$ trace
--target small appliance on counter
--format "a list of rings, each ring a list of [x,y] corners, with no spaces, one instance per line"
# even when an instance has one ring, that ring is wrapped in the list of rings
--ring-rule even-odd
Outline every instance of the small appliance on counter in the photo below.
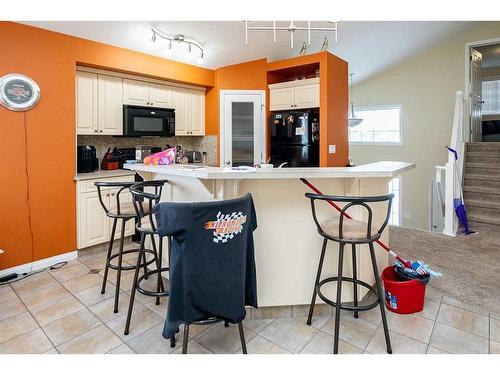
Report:
[[[271,163],[276,167],[282,165],[285,167],[319,167],[319,113],[318,109],[313,109],[302,111],[289,111],[273,112],[270,117],[271,137]]]
[[[152,154],[162,151],[162,147],[158,147],[143,145],[137,145],[135,148],[135,160],[138,162],[142,163],[145,157],[146,157]],[[130,157],[126,160],[131,159]]]
[[[136,149],[134,148],[117,148],[115,147],[112,152],[112,158],[113,160],[118,162],[118,167],[119,169],[123,169],[123,165],[129,160],[134,160],[135,158]]]
[[[77,146],[77,173],[89,173],[98,170],[99,166],[99,162],[96,156],[96,148],[91,145],[84,145],[80,146]]]
[[[113,158],[110,147],[105,154],[101,163],[101,170],[115,170],[119,169],[119,162],[113,159]]]
[[[202,152],[198,151],[186,151],[185,154],[188,160],[188,163],[203,163],[203,157]]]

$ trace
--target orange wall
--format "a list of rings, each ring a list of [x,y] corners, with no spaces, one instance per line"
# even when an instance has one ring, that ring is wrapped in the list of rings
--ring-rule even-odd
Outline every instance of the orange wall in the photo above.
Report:
[[[131,73],[141,73],[146,76],[208,87],[214,86],[215,71],[171,61],[66,35],[9,22],[0,22],[0,76],[14,72],[28,75],[36,81],[41,89],[41,100],[35,108],[27,112],[12,112],[0,106],[0,147],[2,151],[0,181],[0,248],[6,251],[0,255],[0,270],[26,263],[31,261],[31,240],[28,222],[27,180],[25,172],[25,152],[26,150],[29,175],[29,202],[31,213],[34,249],[34,261],[75,250],[76,246],[76,192],[73,178],[75,174],[75,144],[76,140],[75,109],[75,71],[76,63]],[[25,118],[27,130],[27,145],[25,151],[24,125]],[[214,131],[215,125],[207,122],[207,130]]]

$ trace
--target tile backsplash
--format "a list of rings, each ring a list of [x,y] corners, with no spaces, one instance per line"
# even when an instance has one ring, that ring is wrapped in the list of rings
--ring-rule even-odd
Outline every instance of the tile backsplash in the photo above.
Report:
[[[183,150],[190,151],[199,151],[207,153],[207,164],[214,165],[218,164],[217,157],[217,136],[193,136],[163,137],[118,137],[102,135],[97,136],[91,135],[79,135],[77,138],[77,145],[93,145],[96,149],[97,157],[100,163],[104,155],[108,148],[133,148],[137,145],[142,145],[164,147],[167,145],[174,146],[181,145]]]

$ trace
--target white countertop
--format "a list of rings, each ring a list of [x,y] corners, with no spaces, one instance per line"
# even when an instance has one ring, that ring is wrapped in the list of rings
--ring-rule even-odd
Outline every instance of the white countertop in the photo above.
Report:
[[[125,164],[123,168],[141,172],[148,172],[176,176],[181,176],[202,179],[234,179],[238,180],[247,179],[286,179],[309,178],[370,178],[385,177],[389,178],[394,177],[404,172],[415,168],[415,164],[406,162],[382,161],[369,164],[352,167],[329,167],[307,168],[283,168],[257,169],[254,171],[238,171],[217,167],[211,167],[193,168],[192,166],[180,165],[161,165]]]
[[[93,172],[83,173],[79,173],[74,177],[74,181],[78,181],[103,178],[118,177],[134,175],[136,171],[121,169],[115,170],[100,170]]]

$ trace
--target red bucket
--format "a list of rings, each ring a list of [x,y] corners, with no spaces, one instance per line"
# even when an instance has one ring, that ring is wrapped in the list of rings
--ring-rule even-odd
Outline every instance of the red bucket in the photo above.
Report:
[[[385,294],[385,303],[387,308],[391,311],[401,314],[406,314],[415,313],[423,310],[425,295],[425,284],[418,280],[404,280],[399,277],[394,270],[394,266],[389,266],[384,269],[382,273],[382,279],[384,283]]]

